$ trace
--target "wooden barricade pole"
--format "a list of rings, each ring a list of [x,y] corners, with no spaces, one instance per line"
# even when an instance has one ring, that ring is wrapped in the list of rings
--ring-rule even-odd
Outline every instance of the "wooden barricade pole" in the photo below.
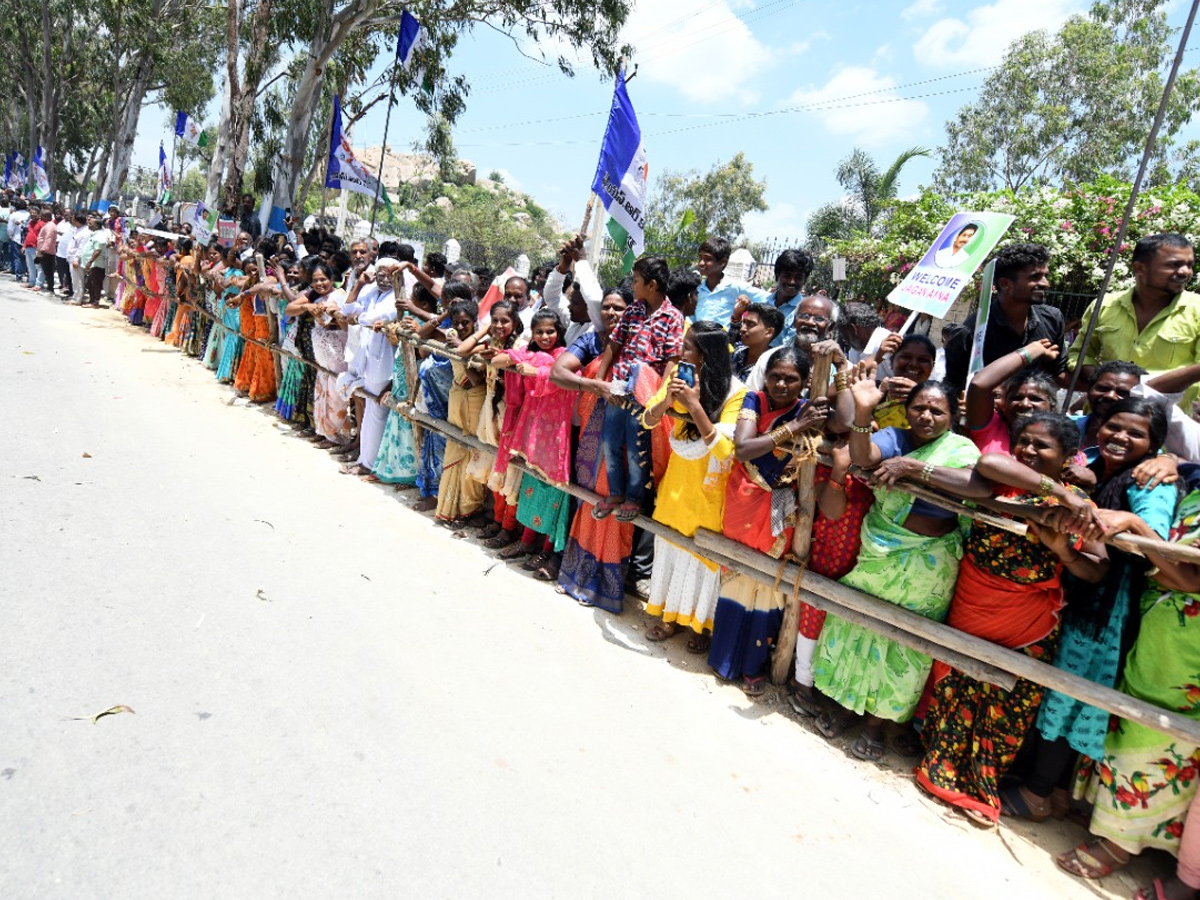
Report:
[[[814,484],[817,459],[801,462],[797,483],[797,509],[792,554],[806,566],[811,552],[811,536],[815,507],[815,493]],[[771,660],[771,681],[782,686],[788,681],[797,642],[800,613],[800,598],[795,590],[786,595],[782,622]],[[809,400],[826,395],[831,367],[831,355],[815,355],[808,388]]]

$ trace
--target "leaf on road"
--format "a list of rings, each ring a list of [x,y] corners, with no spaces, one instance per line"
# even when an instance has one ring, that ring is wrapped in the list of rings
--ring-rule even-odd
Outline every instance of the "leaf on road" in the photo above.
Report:
[[[131,707],[122,704],[114,706],[93,716],[91,720],[95,724],[103,717],[114,715],[121,713],[126,713],[135,714],[135,712]]]
[[[37,475],[28,475],[26,476],[22,476],[22,480],[31,480],[40,482],[41,478]]]
[[[88,459],[93,458],[91,454],[87,452],[82,453],[82,458],[86,458]]]
[[[268,521],[259,519],[255,519],[254,522],[258,522],[267,525],[273,529],[271,530],[275,530],[275,526]]]
[[[267,602],[271,602],[269,597],[265,593],[262,589],[256,590],[256,595],[257,599]]]

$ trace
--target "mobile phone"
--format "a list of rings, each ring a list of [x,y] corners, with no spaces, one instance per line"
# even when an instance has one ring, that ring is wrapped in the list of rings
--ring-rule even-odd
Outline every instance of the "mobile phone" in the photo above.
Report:
[[[696,370],[693,364],[685,362],[680,362],[677,367],[676,372],[676,377],[683,381],[690,387],[695,387],[695,378]]]

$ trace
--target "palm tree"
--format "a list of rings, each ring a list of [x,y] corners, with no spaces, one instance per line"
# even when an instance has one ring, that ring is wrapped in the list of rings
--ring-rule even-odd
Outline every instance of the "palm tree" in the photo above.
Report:
[[[846,192],[841,201],[822,206],[811,215],[808,222],[808,237],[824,242],[859,235],[873,235],[876,231],[887,203],[897,197],[899,174],[911,160],[918,157],[932,157],[932,150],[923,147],[915,146],[902,152],[882,174],[875,160],[864,150],[856,148],[837,165],[836,178]]]

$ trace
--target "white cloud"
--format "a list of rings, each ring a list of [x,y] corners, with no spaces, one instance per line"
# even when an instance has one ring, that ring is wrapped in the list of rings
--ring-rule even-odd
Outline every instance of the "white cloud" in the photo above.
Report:
[[[922,100],[902,99],[894,79],[866,67],[850,67],[837,71],[823,87],[797,91],[784,104],[809,107],[808,112],[818,120],[830,134],[849,135],[857,142],[869,145],[882,143],[911,134],[930,112],[928,106]]]
[[[992,65],[1000,62],[1009,44],[1023,34],[1040,29],[1055,31],[1070,15],[1084,11],[1085,4],[1079,0],[996,0],[971,10],[961,18],[943,18],[933,23],[913,45],[915,59],[926,65],[940,67],[974,67]],[[926,0],[918,0],[918,6]]]
[[[624,31],[622,38],[635,47],[634,61],[638,64],[638,77],[671,86],[693,101],[716,101],[732,98],[753,103],[758,98],[746,86],[775,59],[775,52],[755,38],[748,26],[735,14],[735,10],[750,10],[754,4],[739,0],[679,0],[673,3],[645,0],[636,5]]]
[[[933,15],[941,11],[942,5],[941,0],[916,0],[909,6],[902,11],[901,16],[905,19],[910,19],[926,17]]]

